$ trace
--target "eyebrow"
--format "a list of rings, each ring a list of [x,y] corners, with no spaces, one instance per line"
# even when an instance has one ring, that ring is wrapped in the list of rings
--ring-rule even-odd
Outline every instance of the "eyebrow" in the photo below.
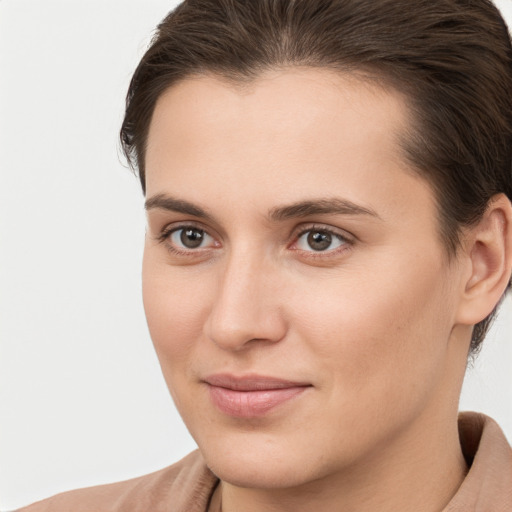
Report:
[[[269,213],[270,219],[277,221],[286,220],[292,218],[299,218],[314,215],[326,214],[343,215],[362,215],[375,217],[380,219],[380,217],[375,211],[370,208],[358,205],[348,200],[337,198],[319,198],[321,199],[303,201],[288,205],[272,208]]]
[[[337,198],[321,198],[309,200],[301,201],[288,205],[275,207],[270,210],[268,216],[271,221],[282,221],[295,218],[301,218],[316,215],[326,214],[343,215],[364,215],[381,219],[378,214],[370,208],[358,205],[348,200]],[[179,199],[163,194],[158,194],[145,201],[145,210],[160,209],[181,213],[209,220],[214,220],[212,215],[202,208],[185,200]]]
[[[158,194],[146,200],[145,205],[145,209],[148,211],[154,209],[161,209],[181,213],[206,219],[212,219],[212,216],[203,209],[194,204],[184,200],[174,198],[164,194]]]

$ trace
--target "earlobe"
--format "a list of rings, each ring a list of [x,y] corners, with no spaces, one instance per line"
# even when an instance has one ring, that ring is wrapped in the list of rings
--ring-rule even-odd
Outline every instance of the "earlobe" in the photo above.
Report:
[[[465,253],[469,270],[464,281],[463,299],[460,305],[458,317],[459,324],[473,325],[478,323],[489,315],[501,298],[509,283],[512,269],[512,206],[509,199],[503,194],[498,194],[491,199],[484,215],[478,223],[467,230],[465,240]]]

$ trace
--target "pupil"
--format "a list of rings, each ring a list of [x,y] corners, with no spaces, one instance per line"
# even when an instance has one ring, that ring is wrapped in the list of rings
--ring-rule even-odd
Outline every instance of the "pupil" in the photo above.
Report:
[[[204,236],[203,231],[193,228],[189,228],[191,229],[186,229],[182,230],[180,238],[184,246],[188,248],[196,248],[200,246],[203,240]]]
[[[311,248],[317,251],[322,251],[328,249],[332,242],[332,237],[329,233],[321,232],[316,232],[312,232],[308,235],[307,240]]]

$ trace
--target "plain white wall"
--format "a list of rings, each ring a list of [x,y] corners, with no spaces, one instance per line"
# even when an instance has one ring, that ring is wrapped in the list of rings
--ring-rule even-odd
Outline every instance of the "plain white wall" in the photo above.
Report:
[[[129,478],[170,464],[195,447],[170,401],[146,328],[140,294],[140,266],[144,229],[143,200],[136,178],[118,162],[117,135],[122,118],[124,97],[128,82],[156,24],[178,2],[166,0],[0,0],[0,470],[0,509],[8,510],[67,489]],[[476,364],[468,373],[461,408],[485,411],[497,419],[512,440],[512,306],[509,298]],[[497,2],[512,25],[511,0]]]

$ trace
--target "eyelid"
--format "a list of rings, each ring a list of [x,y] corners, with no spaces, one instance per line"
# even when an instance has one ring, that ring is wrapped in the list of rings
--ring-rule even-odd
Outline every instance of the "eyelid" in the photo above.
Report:
[[[178,221],[165,225],[155,237],[156,241],[165,245],[169,251],[179,255],[190,255],[197,254],[220,247],[219,237],[215,233],[211,233],[212,230],[195,221]],[[175,245],[170,243],[170,236],[177,231],[186,229],[191,228],[202,231],[214,241],[214,246],[205,247],[201,247],[193,249],[181,247],[175,247]]]
[[[219,238],[210,232],[213,231],[199,222],[191,220],[187,221],[182,221],[172,222],[165,225],[158,232],[155,237],[156,240],[161,241],[165,240],[169,235],[171,233],[180,229],[192,228],[197,229],[203,231],[213,238]]]
[[[340,237],[349,242],[355,242],[356,238],[353,234],[343,229],[339,228],[326,224],[314,222],[309,224],[302,224],[294,229],[291,236],[294,239],[296,239],[308,232],[316,230],[326,232],[335,236]]]
[[[342,229],[334,227],[330,225],[318,223],[313,223],[305,225],[303,224],[297,227],[292,233],[292,241],[288,246],[289,249],[299,252],[310,258],[327,258],[335,256],[352,248],[357,239],[354,235]],[[323,251],[307,251],[293,246],[297,244],[298,240],[305,234],[312,231],[326,232],[335,237],[344,241],[343,246],[332,249]]]

